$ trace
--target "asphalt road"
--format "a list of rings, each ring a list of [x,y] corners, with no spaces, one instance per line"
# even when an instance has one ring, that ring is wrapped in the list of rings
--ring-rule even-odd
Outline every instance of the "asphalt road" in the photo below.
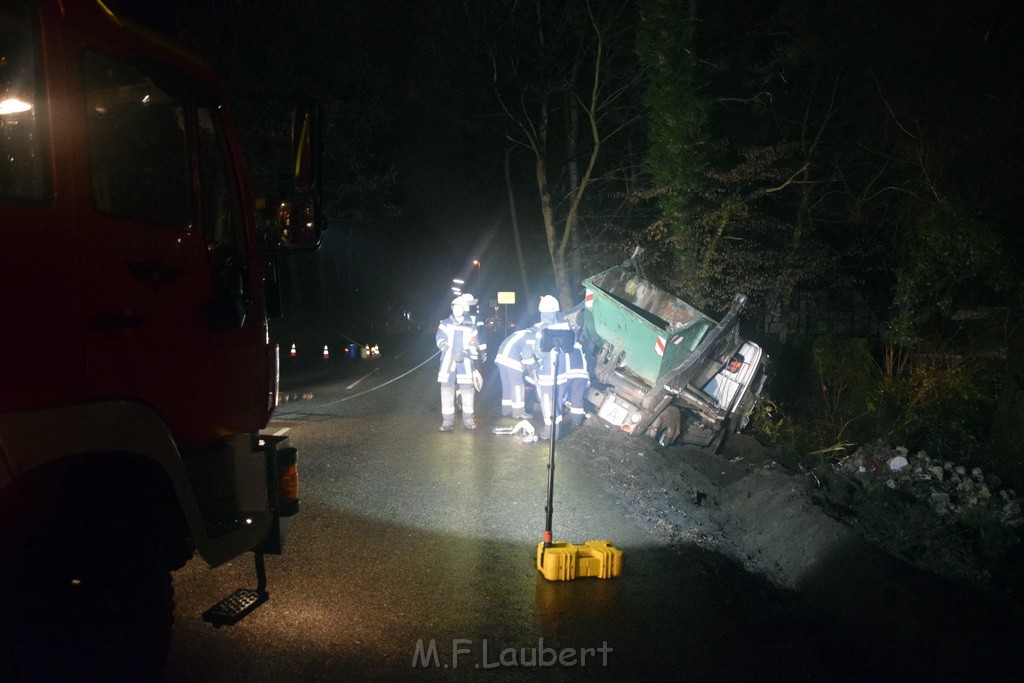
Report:
[[[767,646],[756,635],[772,628],[782,598],[762,581],[704,550],[688,552],[665,546],[585,469],[557,459],[553,523],[555,541],[610,540],[625,552],[625,570],[620,578],[549,582],[535,568],[535,552],[544,528],[548,446],[490,433],[500,423],[497,377],[490,373],[478,404],[479,430],[439,434],[439,398],[430,340],[404,350],[386,348],[380,359],[332,361],[296,372],[283,371],[283,387],[301,399],[282,404],[270,429],[288,428],[300,454],[301,510],[293,525],[285,555],[268,557],[270,600],[236,626],[214,629],[199,618],[203,610],[236,588],[256,585],[249,557],[212,570],[197,558],[175,575],[177,621],[166,680],[217,681],[338,680],[415,678],[521,680],[538,678],[634,678],[654,673],[676,673],[692,677],[755,675],[764,665],[789,666],[776,643]]]
[[[249,556],[212,570],[197,558],[175,574],[176,626],[166,681],[514,680],[892,680],[921,677],[958,679],[970,672],[1000,667],[984,654],[942,657],[957,640],[957,624],[950,623],[940,637],[926,625],[944,612],[924,598],[919,605],[886,593],[893,586],[880,577],[866,603],[825,576],[803,595],[779,589],[725,557],[694,546],[673,544],[628,508],[584,457],[558,457],[579,441],[569,437],[557,446],[553,522],[555,541],[610,540],[625,552],[625,568],[620,578],[549,582],[536,571],[535,552],[544,528],[548,446],[490,433],[501,422],[497,377],[492,368],[478,404],[478,430],[440,434],[440,402],[430,338],[405,347],[384,345],[381,359],[335,360],[282,369],[283,390],[297,399],[282,404],[269,430],[288,428],[299,453],[302,502],[283,555],[267,557],[270,600],[236,626],[214,629],[199,618],[206,608],[239,587],[255,587],[256,580]]]

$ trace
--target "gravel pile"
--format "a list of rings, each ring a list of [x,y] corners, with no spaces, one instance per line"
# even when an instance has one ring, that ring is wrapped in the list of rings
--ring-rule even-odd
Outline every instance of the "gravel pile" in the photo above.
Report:
[[[969,469],[965,466],[951,461],[932,458],[923,450],[911,456],[905,446],[893,447],[881,439],[872,444],[863,446],[834,465],[837,470],[853,476],[866,485],[881,485],[903,492],[923,504],[930,506],[937,516],[959,515],[968,510],[979,508],[996,516],[1008,526],[1016,528],[1024,525],[1021,499],[1012,488],[1003,488],[1000,478],[977,467]]]

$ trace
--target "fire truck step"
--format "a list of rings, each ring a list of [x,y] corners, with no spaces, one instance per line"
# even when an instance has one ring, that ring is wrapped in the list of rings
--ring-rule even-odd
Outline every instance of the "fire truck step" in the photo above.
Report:
[[[266,601],[269,597],[268,592],[240,588],[204,612],[202,618],[216,627],[227,625],[234,625]]]

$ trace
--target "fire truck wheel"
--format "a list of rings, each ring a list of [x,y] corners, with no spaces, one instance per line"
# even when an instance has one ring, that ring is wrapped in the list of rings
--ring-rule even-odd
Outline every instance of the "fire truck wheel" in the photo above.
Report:
[[[159,680],[171,639],[173,612],[173,590],[169,573],[156,546],[145,542],[143,532],[129,523],[90,529],[66,517],[63,523],[49,526],[39,535],[24,536],[18,561],[25,570],[12,573],[13,584],[3,589],[17,598],[4,605],[4,620],[17,619],[18,628],[10,631],[18,648],[14,680]],[[93,516],[85,513],[79,520],[96,520]]]

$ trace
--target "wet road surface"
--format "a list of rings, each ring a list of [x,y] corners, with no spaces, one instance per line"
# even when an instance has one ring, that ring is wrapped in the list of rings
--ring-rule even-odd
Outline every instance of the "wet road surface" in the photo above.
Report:
[[[439,411],[435,361],[428,340],[422,346],[371,361],[347,361],[285,376],[285,388],[313,398],[282,404],[270,431],[287,428],[299,450],[302,505],[287,541],[286,555],[267,557],[270,600],[236,626],[214,629],[200,619],[201,612],[236,588],[256,585],[249,556],[212,570],[197,558],[175,575],[177,625],[166,679],[170,681],[280,681],[280,680],[635,680],[672,676],[675,680],[891,680],[906,675],[973,671],[969,658],[962,671],[950,670],[948,662],[894,647],[866,612],[862,621],[836,623],[822,606],[832,600],[852,600],[823,582],[814,608],[792,592],[779,590],[724,557],[695,547],[671,547],[626,509],[592,472],[555,452],[554,540],[577,542],[608,538],[625,552],[625,573],[616,579],[549,582],[536,571],[534,553],[544,527],[548,446],[489,433],[498,419],[496,376],[488,376],[475,432],[438,433]]]

